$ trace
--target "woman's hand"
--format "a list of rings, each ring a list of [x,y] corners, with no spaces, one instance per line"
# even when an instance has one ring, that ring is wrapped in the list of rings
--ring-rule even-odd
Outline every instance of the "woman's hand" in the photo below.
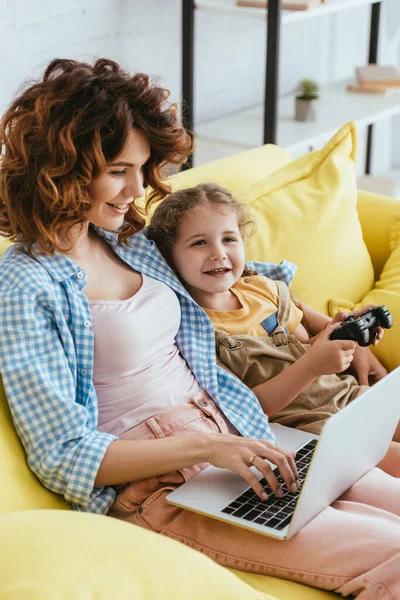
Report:
[[[357,345],[357,346],[351,366],[351,370],[357,379],[360,386],[361,385],[372,385],[387,375],[387,371],[375,356],[374,356],[369,347],[361,347]]]
[[[265,459],[270,461],[277,466],[290,492],[296,492],[299,488],[298,474],[294,459],[295,454],[278,447],[266,440],[242,437],[229,434],[209,434],[209,452],[206,459],[209,463],[217,467],[226,468],[239,473],[253,489],[261,500],[266,500],[268,496],[252,470],[252,466],[256,467],[263,475],[276,496],[281,497],[285,494],[280,487],[273,469]]]
[[[342,372],[348,369],[353,360],[356,347],[356,342],[349,340],[331,340],[330,337],[334,330],[340,326],[338,322],[331,321],[318,335],[313,338],[311,346],[306,355],[308,366],[315,376],[324,375],[328,375]]]

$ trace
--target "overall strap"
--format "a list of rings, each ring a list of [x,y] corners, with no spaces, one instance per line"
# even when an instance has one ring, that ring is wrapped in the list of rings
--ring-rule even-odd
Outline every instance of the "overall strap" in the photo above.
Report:
[[[278,290],[278,299],[279,301],[277,315],[277,319],[278,325],[272,334],[273,342],[276,347],[287,347],[288,344],[287,339],[286,326],[290,315],[291,303],[289,290],[287,286],[284,282],[277,280],[276,282]]]
[[[229,350],[236,350],[242,348],[243,342],[235,339],[226,332],[222,330],[215,330],[215,334],[217,349],[219,345],[223,345]]]

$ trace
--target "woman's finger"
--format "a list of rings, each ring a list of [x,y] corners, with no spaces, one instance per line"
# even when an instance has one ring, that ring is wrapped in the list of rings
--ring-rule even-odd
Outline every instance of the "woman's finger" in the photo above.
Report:
[[[258,469],[258,464],[262,467],[261,471],[266,478],[271,488],[278,497],[282,494],[279,493],[279,485],[277,481],[276,476],[271,467],[264,459],[267,459],[277,467],[281,474],[289,491],[297,491],[298,473],[297,468],[292,454],[277,447],[273,449],[269,449],[267,456],[260,456],[262,462],[254,461],[255,465]]]
[[[298,480],[298,472],[295,460],[296,453],[291,452],[284,449],[276,445],[270,444],[269,448],[275,453],[282,454],[286,459],[288,465],[292,473],[295,480]],[[269,456],[265,456],[270,460],[276,464]],[[279,467],[279,463],[277,466]]]
[[[264,501],[268,499],[268,495],[261,484],[256,476],[253,472],[249,467],[244,465],[242,469],[238,470],[238,472],[245,480],[250,486],[258,496],[260,499]]]
[[[284,493],[280,486],[275,473],[274,474],[273,469],[269,463],[263,458],[258,456],[254,459],[253,464],[262,474],[266,480],[269,486],[277,497],[283,497]]]

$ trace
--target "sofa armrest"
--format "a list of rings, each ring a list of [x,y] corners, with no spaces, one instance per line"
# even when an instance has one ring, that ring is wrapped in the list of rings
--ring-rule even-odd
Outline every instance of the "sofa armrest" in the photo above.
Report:
[[[375,273],[375,279],[378,279],[383,267],[390,255],[391,251],[390,244],[391,236],[400,212],[400,202],[392,198],[363,190],[359,190],[357,207],[362,228],[364,240],[368,249],[373,265]]]

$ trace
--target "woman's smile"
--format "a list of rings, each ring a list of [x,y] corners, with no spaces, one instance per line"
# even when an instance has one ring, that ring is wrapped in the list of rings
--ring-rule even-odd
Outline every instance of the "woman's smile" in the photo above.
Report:
[[[110,203],[106,203],[111,209],[119,214],[125,214],[129,209],[129,203],[114,204]]]

